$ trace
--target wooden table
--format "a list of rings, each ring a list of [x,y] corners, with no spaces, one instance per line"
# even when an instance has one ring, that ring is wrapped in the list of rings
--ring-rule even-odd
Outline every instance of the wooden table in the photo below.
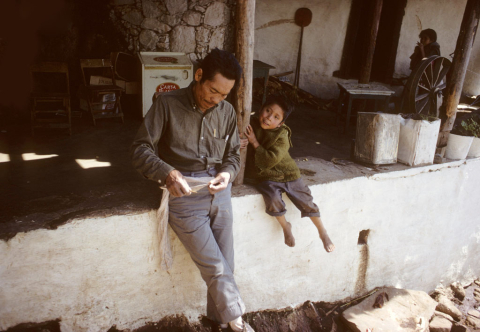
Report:
[[[375,112],[378,110],[378,101],[383,102],[384,108],[388,108],[389,99],[395,92],[389,89],[382,84],[374,82],[367,84],[360,84],[357,82],[352,82],[348,83],[337,83],[340,90],[339,101],[338,99],[337,122],[339,122],[342,111],[342,104],[344,101],[347,106],[346,122],[345,127],[345,132],[347,132],[350,120],[352,103],[356,99],[371,99],[375,100]]]
[[[267,64],[261,61],[257,60],[253,60],[253,79],[257,78],[264,77],[264,82],[263,95],[262,104],[265,103],[266,97],[266,89],[268,81],[269,75],[269,70],[272,69],[276,69],[276,67]]]

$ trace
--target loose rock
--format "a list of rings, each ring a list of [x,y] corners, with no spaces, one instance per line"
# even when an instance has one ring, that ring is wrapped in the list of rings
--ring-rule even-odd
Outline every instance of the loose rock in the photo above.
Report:
[[[469,332],[471,331],[470,328],[469,328],[462,324],[456,323],[455,323],[451,330],[451,332]]]
[[[392,288],[385,288],[376,292],[357,305],[350,308],[343,312],[343,316],[349,328],[356,332],[364,332],[368,329],[375,331],[387,331],[391,332],[398,331],[418,331],[418,327],[427,325],[434,312],[437,303],[429,296],[425,292]],[[385,303],[383,307],[378,309],[372,309],[376,298],[382,291],[388,294],[389,301]]]
[[[467,316],[466,320],[466,324],[476,329],[479,328],[480,328],[480,319],[471,316]]]
[[[465,290],[461,284],[456,282],[450,286],[454,293],[455,297],[459,299],[461,301],[463,301],[466,295]]]
[[[435,311],[435,316],[439,316],[444,318],[452,322],[455,322],[453,318],[449,315],[445,313],[439,311]]]
[[[473,316],[473,317],[478,318],[480,319],[480,312],[478,310],[472,309],[468,311],[468,315]]]
[[[438,303],[436,310],[447,314],[451,316],[457,321],[458,321],[462,318],[462,314],[460,310],[456,308],[452,301],[451,301],[444,295],[437,295],[436,299]]]
[[[431,332],[450,332],[452,327],[452,322],[444,318],[439,316],[435,316],[430,323],[429,328]]]

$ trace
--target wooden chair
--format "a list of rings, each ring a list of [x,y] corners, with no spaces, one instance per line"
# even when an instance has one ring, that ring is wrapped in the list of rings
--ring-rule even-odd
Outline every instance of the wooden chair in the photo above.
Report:
[[[71,136],[71,118],[70,95],[68,66],[66,63],[56,62],[42,62],[31,66],[31,72],[33,84],[32,101],[31,120],[32,136],[34,136],[36,128],[53,128],[68,129]]]
[[[109,59],[81,59],[80,63],[84,84],[81,88],[81,95],[87,102],[89,111],[91,113],[94,126],[96,125],[96,119],[103,118],[112,118],[121,117],[122,123],[124,122],[123,113],[121,109],[120,100],[122,89],[116,85],[114,72],[111,60]],[[91,85],[91,76],[98,75],[105,79],[106,83],[105,85]]]

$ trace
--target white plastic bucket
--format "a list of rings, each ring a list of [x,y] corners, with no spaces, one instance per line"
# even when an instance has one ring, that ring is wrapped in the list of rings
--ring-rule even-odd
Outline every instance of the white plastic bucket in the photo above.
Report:
[[[474,137],[473,141],[467,155],[467,157],[471,157],[475,158],[480,157],[480,138]]]
[[[448,139],[445,155],[446,158],[451,159],[458,160],[466,158],[473,141],[474,136],[463,136],[452,134],[450,132]]]

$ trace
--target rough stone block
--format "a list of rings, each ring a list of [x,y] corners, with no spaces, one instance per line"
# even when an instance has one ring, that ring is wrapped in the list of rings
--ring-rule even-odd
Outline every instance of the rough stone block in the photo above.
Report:
[[[223,3],[215,1],[207,9],[205,13],[204,22],[204,24],[215,27],[224,24],[225,20],[225,6]]]
[[[343,312],[343,316],[349,328],[356,332],[364,332],[368,329],[375,331],[403,332],[408,331],[418,331],[419,328],[428,326],[428,322],[434,313],[435,307],[437,304],[426,292],[391,288],[385,288],[376,292],[357,305],[350,308]],[[386,292],[389,299],[382,308],[372,308],[376,298],[381,292]]]
[[[196,29],[196,41],[199,43],[208,43],[210,34],[210,30],[206,28],[202,27],[200,27]]]
[[[158,42],[156,46],[158,51],[165,52],[171,51],[170,50],[169,43],[163,42]]]
[[[188,5],[187,0],[165,0],[165,4],[167,9],[171,16],[172,15],[181,14],[188,10]]]
[[[172,30],[171,34],[170,47],[171,51],[176,52],[181,52],[190,53],[195,51],[196,44],[195,39],[195,28],[187,26],[177,26]]]
[[[452,327],[452,322],[444,318],[439,316],[435,316],[430,323],[429,327],[431,332],[450,332]]]
[[[480,312],[478,310],[472,309],[468,311],[468,315],[473,316],[473,317],[478,318],[480,319]]]
[[[199,12],[193,11],[187,11],[183,16],[183,20],[189,25],[193,26],[197,26],[200,25],[201,21],[201,16],[203,15]]]
[[[465,290],[461,284],[457,282],[455,282],[450,286],[454,293],[455,297],[459,299],[462,302],[466,295]]]
[[[181,21],[181,15],[164,15],[163,17],[162,15],[161,21],[172,27],[178,25]]]
[[[135,0],[110,0],[110,3],[115,6],[122,5],[130,5],[135,3]]]
[[[139,40],[142,45],[146,48],[150,50],[156,49],[155,48],[159,38],[157,34],[154,32],[150,30],[144,30],[140,33],[139,38]]]
[[[476,329],[480,328],[480,319],[476,318],[472,316],[467,316],[466,320],[466,324]]]
[[[435,311],[434,315],[437,316],[439,316],[445,318],[450,321],[453,322],[455,322],[455,320],[449,315],[439,311]]]
[[[448,299],[445,295],[438,295],[436,298],[438,304],[435,310],[445,313],[449,315],[457,321],[458,321],[462,318],[462,314],[460,310],[455,306],[453,302]]]
[[[471,330],[470,328],[462,324],[456,323],[454,323],[453,328],[452,326],[451,332],[470,332]]]
[[[211,50],[215,48],[223,49],[225,37],[225,29],[223,28],[216,28],[218,29],[214,29],[212,35],[210,39],[209,48]]]
[[[122,19],[134,25],[138,25],[138,27],[142,23],[144,18],[141,12],[137,10],[133,10],[129,12],[122,16]]]
[[[166,24],[161,22],[156,19],[152,18],[146,18],[142,23],[141,27],[145,29],[154,30],[160,33],[166,33],[170,31],[172,29]]]
[[[198,3],[198,5],[203,6],[205,6],[211,3],[213,0],[199,0]]]
[[[162,13],[159,3],[151,1],[152,0],[142,0],[142,7],[143,13],[146,18],[154,18],[159,17]]]

